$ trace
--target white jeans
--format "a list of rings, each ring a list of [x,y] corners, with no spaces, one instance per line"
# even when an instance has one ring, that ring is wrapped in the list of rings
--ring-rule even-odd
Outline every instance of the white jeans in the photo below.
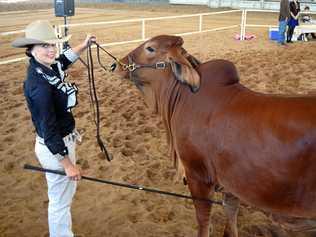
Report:
[[[48,221],[50,237],[73,237],[72,226],[71,212],[70,212],[72,200],[76,190],[76,185],[77,185],[75,181],[71,181],[68,177],[50,173],[46,173],[46,177],[48,190],[48,197],[49,201],[48,210]],[[60,154],[53,155],[44,143],[43,139],[37,136],[35,146],[35,152],[38,159],[42,167],[44,168],[64,171],[64,168],[56,158]],[[70,160],[75,164],[76,158],[75,154],[76,142],[76,135],[72,133],[63,139],[68,149],[69,155]]]

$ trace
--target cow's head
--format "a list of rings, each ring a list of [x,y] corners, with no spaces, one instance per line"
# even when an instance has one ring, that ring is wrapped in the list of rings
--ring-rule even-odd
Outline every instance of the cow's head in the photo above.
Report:
[[[128,78],[134,81],[136,85],[144,94],[146,102],[155,107],[157,106],[156,101],[161,87],[170,80],[177,80],[185,84],[190,88],[192,92],[196,92],[199,88],[200,84],[200,76],[194,68],[199,65],[199,61],[185,51],[182,46],[183,44],[183,38],[175,36],[161,35],[162,36],[157,36],[149,40],[142,44],[122,59],[120,60],[122,64],[118,66],[118,71],[123,77]]]

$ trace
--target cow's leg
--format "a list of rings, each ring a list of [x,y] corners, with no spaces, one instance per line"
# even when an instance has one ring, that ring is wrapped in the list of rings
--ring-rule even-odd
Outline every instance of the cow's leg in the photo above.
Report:
[[[239,206],[240,202],[238,198],[229,193],[225,193],[224,196],[224,211],[227,217],[227,221],[225,227],[224,233],[224,237],[238,237],[237,221],[237,217],[239,209]]]
[[[209,237],[210,214],[211,210],[211,203],[203,201],[199,201],[195,200],[193,201],[195,208],[196,212],[196,216],[198,224],[198,237]],[[214,190],[214,189],[213,185],[197,181],[189,177],[187,177],[187,183],[189,187],[192,197],[207,199],[208,199],[213,196]]]

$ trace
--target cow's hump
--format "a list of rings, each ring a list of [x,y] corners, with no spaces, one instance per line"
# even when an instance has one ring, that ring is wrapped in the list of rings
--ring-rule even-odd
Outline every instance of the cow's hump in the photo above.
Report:
[[[234,64],[231,62],[227,60],[217,59],[219,60],[212,60],[201,64],[198,70],[203,80],[207,80],[214,83],[221,85],[229,85],[237,83],[239,83],[239,78],[237,70]]]

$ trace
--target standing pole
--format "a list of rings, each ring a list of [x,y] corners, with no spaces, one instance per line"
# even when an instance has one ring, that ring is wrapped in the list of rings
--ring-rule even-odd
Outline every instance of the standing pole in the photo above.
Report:
[[[64,34],[65,38],[68,34],[68,28],[67,17],[68,16],[64,15],[64,30],[65,36]],[[64,42],[63,45],[63,50],[66,50],[69,46],[68,42]]]
[[[56,25],[55,24],[54,29],[55,33],[58,38],[61,38],[62,34],[61,36],[61,28],[59,24],[58,26]],[[57,45],[58,55],[60,55],[62,51],[62,45],[59,43],[55,44]]]
[[[244,18],[244,14],[245,10],[242,10],[241,22],[240,27],[240,41],[244,40],[243,39],[243,30]]]
[[[67,36],[68,32],[67,21],[67,17],[65,14],[64,18],[65,32],[65,36]]]
[[[58,26],[59,38],[62,38],[63,34],[62,31],[63,33],[63,29],[62,25],[60,25]],[[60,55],[63,51],[63,43],[60,43],[58,44],[59,48],[59,53]]]
[[[245,11],[244,15],[244,19],[243,30],[242,39],[245,40],[246,31],[247,17],[247,10],[243,10]]]

